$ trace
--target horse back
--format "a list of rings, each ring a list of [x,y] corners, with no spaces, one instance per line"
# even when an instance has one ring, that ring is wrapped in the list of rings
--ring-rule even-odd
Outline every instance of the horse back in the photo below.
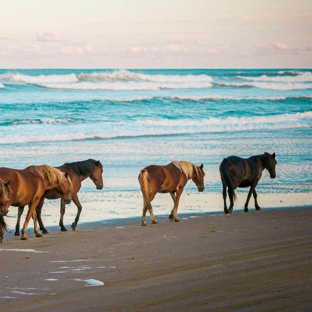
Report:
[[[34,174],[26,170],[15,169],[2,167],[0,170],[0,177],[3,181],[8,182],[6,181],[12,180],[10,185],[11,191],[9,203],[13,206],[23,206],[29,203],[35,195],[37,191],[39,186],[35,178]]]
[[[234,183],[236,187],[248,187],[252,184],[260,179],[262,174],[262,170],[258,164],[252,157],[246,159],[236,156],[231,156],[225,159],[228,163],[228,168],[229,174]]]
[[[155,165],[151,165],[145,168],[148,173],[151,185],[152,183],[156,189],[157,187],[157,192],[162,193],[174,192],[181,183],[185,185],[187,181],[184,173],[174,165],[170,163],[169,165],[161,166]]]

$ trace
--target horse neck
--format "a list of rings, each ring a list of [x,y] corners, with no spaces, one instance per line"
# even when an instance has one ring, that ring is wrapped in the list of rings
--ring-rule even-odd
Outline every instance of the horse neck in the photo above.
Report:
[[[256,156],[253,157],[255,161],[256,158],[256,162],[261,165],[262,169],[262,172],[265,168],[266,170],[268,165],[268,160],[266,155],[265,154]]]
[[[44,180],[44,185],[46,190],[47,190],[58,187],[60,184],[60,182],[57,182],[51,183],[47,177],[45,177]]]

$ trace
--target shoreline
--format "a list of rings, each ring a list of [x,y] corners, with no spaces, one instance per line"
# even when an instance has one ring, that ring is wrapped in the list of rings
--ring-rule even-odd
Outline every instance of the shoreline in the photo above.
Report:
[[[77,229],[84,227],[103,226],[113,223],[129,223],[132,219],[134,223],[141,224],[142,204],[142,196],[140,192],[125,192],[124,197],[114,192],[104,192],[101,201],[93,202],[84,202],[81,200],[83,207]],[[190,193],[187,191],[182,193],[181,200],[179,205],[178,214],[181,218],[185,216],[207,214],[224,214],[223,207],[223,199],[221,193]],[[295,193],[291,194],[277,193],[271,194],[258,194],[258,200],[262,210],[312,208],[312,201],[310,193]],[[59,209],[59,200],[45,201],[42,213],[43,222],[47,230],[56,231],[60,229],[58,225],[60,216]],[[172,200],[168,194],[157,194],[155,198],[152,202],[153,209],[156,219],[167,219],[172,207]],[[68,231],[72,231],[70,227],[76,216],[77,209],[73,202],[69,205],[66,205],[66,211],[64,217],[64,224]],[[17,207],[11,207],[9,213],[10,217],[5,218],[10,230],[5,235],[4,240],[10,231],[14,234],[17,217]],[[242,212],[247,194],[237,192],[237,200],[234,205],[233,213]],[[27,234],[32,238],[34,235],[32,218],[29,223]],[[27,211],[27,207],[25,207],[20,226],[22,227],[24,222]],[[252,197],[249,204],[249,212],[254,211],[254,205]],[[147,211],[147,222],[150,223],[150,217]]]

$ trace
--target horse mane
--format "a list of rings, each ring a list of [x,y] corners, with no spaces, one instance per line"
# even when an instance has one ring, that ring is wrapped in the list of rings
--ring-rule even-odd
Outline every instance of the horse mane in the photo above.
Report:
[[[188,179],[189,179],[193,176],[194,170],[196,175],[199,173],[199,167],[195,165],[191,162],[185,161],[173,161],[172,164],[174,165],[185,174]]]
[[[7,186],[6,186],[4,181],[0,179],[0,195],[3,201],[8,201],[9,199],[10,192],[8,192]]]
[[[76,174],[81,175],[87,175],[91,174],[94,170],[94,167],[97,166],[102,166],[101,162],[93,159],[89,159],[84,161],[80,161],[69,163],[68,163],[63,164],[71,168]]]
[[[66,178],[64,174],[59,170],[48,165],[41,165],[37,166],[30,166],[29,169],[31,172],[43,178],[47,178],[50,184],[63,184],[66,180]]]

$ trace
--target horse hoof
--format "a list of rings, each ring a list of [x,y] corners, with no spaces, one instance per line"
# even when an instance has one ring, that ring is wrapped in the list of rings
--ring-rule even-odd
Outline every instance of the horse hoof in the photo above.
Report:
[[[244,212],[249,212],[249,210],[248,209],[244,209]]]
[[[48,234],[49,232],[45,229],[46,230],[42,230],[43,235],[44,234]]]
[[[157,224],[159,222],[155,220],[156,221],[152,221],[152,224]]]
[[[180,220],[178,219],[174,219],[175,222],[180,222]]]
[[[20,236],[20,233],[19,232],[15,232],[15,236]]]
[[[77,226],[77,224],[73,222],[71,226],[71,228],[74,232]]]
[[[256,207],[256,210],[261,210],[260,207]]]
[[[147,226],[147,224],[146,223],[142,223],[141,226]]]
[[[26,237],[21,237],[21,240],[28,240],[28,238]]]
[[[63,228],[62,226],[61,231],[67,231],[67,230],[64,226]]]
[[[168,216],[170,217],[168,217],[171,222],[173,222],[173,218],[172,214],[170,215]]]
[[[44,236],[40,233],[36,233],[36,237],[42,237]]]

